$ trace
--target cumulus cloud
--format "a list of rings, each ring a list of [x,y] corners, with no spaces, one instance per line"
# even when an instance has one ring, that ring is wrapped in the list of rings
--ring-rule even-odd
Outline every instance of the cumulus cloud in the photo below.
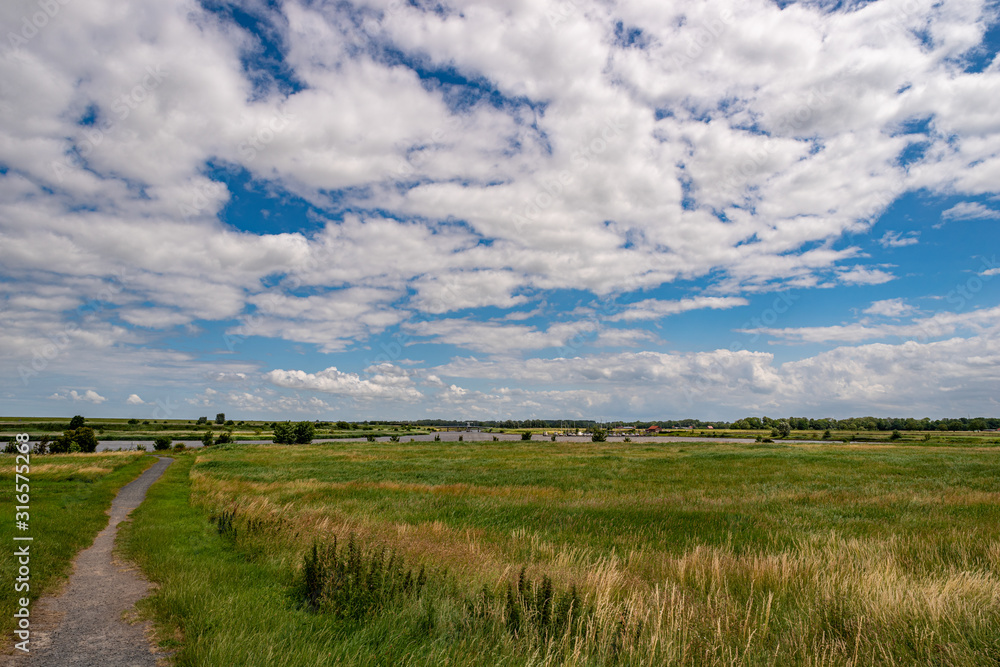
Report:
[[[908,304],[901,298],[888,299],[873,302],[870,306],[863,311],[863,313],[877,316],[898,318],[916,312],[916,308]]]
[[[893,231],[888,231],[879,240],[880,245],[887,248],[905,247],[919,243],[919,232],[908,232],[904,233]]]
[[[67,395],[63,396],[55,395],[52,398],[57,396],[62,399],[68,398],[76,402],[87,402],[95,404],[99,404],[105,402],[107,399],[91,389],[87,389],[82,394],[75,390],[70,390]]]
[[[422,398],[421,392],[415,387],[412,377],[405,370],[388,363],[366,368],[366,377],[353,373],[344,373],[333,367],[314,373],[297,370],[275,369],[265,374],[264,378],[275,386],[292,389],[308,390],[365,400],[382,399],[394,401],[410,401]]]
[[[396,332],[493,356],[659,344],[647,330],[606,327],[605,322],[647,323],[700,308],[725,309],[747,305],[742,295],[782,288],[862,288],[896,280],[894,266],[859,264],[858,236],[872,233],[873,247],[896,248],[916,244],[920,231],[872,230],[895,201],[911,191],[973,199],[995,194],[1000,177],[1000,119],[995,110],[1000,68],[971,66],[996,18],[990,2],[853,3],[832,11],[823,3],[672,2],[658,3],[457,3],[454,11],[427,11],[418,3],[287,3],[249,8],[280,40],[265,64],[248,29],[190,0],[120,3],[97,0],[61,5],[59,20],[0,55],[0,143],[1,327],[4,376],[42,396],[116,368],[115,384],[139,382],[164,396],[183,386],[198,403],[227,400],[251,410],[281,399],[296,410],[309,408],[286,394],[297,389],[362,400],[367,396],[419,401],[415,377],[385,367],[363,370],[271,370],[265,377],[278,396],[253,387],[263,367],[248,354],[252,337],[284,341],[324,355],[359,351]],[[850,326],[768,331],[782,340],[861,341],[908,331],[860,323]],[[632,304],[602,320],[568,321],[563,295],[580,291]],[[250,193],[295,210],[281,224],[265,225],[244,209]],[[980,203],[963,202],[942,213],[942,220],[994,219],[1000,212]],[[219,356],[163,347],[165,333],[190,335]],[[189,381],[241,375],[241,385],[212,396]],[[667,300],[652,292],[665,285],[690,286],[693,296]],[[24,4],[0,7],[4,25],[20,26]],[[614,37],[616,26],[634,26],[640,39],[629,45]],[[941,332],[987,323],[941,318]],[[867,314],[905,318],[886,305]],[[767,373],[744,384],[756,393]],[[558,399],[540,394],[522,405]]]
[[[989,208],[980,203],[972,202],[962,202],[942,212],[941,216],[943,220],[973,220],[1000,219],[1000,211]]]
[[[622,312],[611,317],[611,321],[654,320],[676,314],[699,309],[726,309],[745,305],[749,303],[745,298],[737,297],[697,297],[673,301],[650,299],[631,304]]]
[[[125,402],[129,405],[143,405],[146,403],[138,395],[133,393],[129,395]]]

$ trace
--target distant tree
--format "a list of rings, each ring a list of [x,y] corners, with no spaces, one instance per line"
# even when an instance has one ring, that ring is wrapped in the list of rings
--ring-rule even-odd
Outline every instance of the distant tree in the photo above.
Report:
[[[156,436],[153,441],[154,449],[158,451],[169,449],[171,445],[172,440],[170,437],[163,435],[159,436]]]
[[[315,428],[313,422],[300,422],[295,425],[295,444],[310,444],[315,436]]]
[[[200,424],[206,424],[207,422],[207,416],[202,416],[198,418],[197,423]]]
[[[774,423],[772,430],[772,437],[780,437],[784,438],[789,436],[791,432],[791,427],[788,421],[784,420],[781,420]]]
[[[273,442],[277,444],[293,444],[295,441],[295,427],[289,422],[283,422],[281,423],[276,423],[273,427]]]
[[[336,427],[341,430],[347,430],[351,428],[350,424],[344,421],[339,421],[336,423]]]
[[[52,453],[82,452],[94,452],[98,444],[98,440],[92,429],[88,427],[80,427],[76,429],[64,431],[62,435],[57,437],[51,444],[50,448]]]
[[[75,430],[85,425],[85,418],[81,415],[75,415],[71,420],[69,424],[69,430]]]
[[[230,427],[234,427],[235,425],[234,421],[232,420],[228,420],[225,422],[225,426]]]
[[[88,427],[80,427],[75,430],[73,438],[74,442],[79,445],[81,452],[91,453],[96,451],[97,446],[99,443],[94,431]]]
[[[217,413],[215,420],[215,423],[220,425],[225,423],[226,419],[225,417],[225,413]]]
[[[127,423],[130,425],[137,425],[139,424],[139,420],[134,418],[130,418]]]

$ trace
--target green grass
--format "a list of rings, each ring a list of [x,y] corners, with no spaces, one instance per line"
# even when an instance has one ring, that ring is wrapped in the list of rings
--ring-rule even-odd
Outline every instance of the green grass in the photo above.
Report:
[[[58,588],[68,574],[71,561],[78,551],[90,545],[97,534],[108,524],[106,512],[118,490],[155,462],[154,458],[135,453],[99,453],[31,456],[30,491],[30,530],[26,532],[16,530],[14,520],[15,456],[0,455],[0,497],[4,510],[3,520],[0,524],[0,541],[4,546],[0,551],[0,566],[5,584],[0,590],[0,632],[7,633],[13,628],[15,604],[24,594],[14,590],[12,583],[18,567],[11,545],[30,544],[30,561],[31,573],[29,597],[33,602],[41,596]],[[15,534],[33,536],[34,541],[15,543],[12,539]]]
[[[508,443],[345,443],[296,447],[230,446],[183,456],[152,490],[123,535],[125,548],[162,587],[147,604],[164,637],[179,642],[178,665],[501,664],[996,665],[1000,658],[1000,463],[993,450],[953,447],[691,443]],[[401,581],[424,568],[427,582],[418,592]],[[343,543],[354,539],[359,555],[345,555]]]

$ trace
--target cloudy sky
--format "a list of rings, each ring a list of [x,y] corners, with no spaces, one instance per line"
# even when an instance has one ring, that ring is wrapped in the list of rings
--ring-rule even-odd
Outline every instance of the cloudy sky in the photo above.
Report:
[[[13,0],[0,7],[0,393],[4,415],[94,415],[157,418],[226,414],[238,418],[737,418],[747,415],[1000,415],[1000,57],[1000,7],[982,0],[775,1],[771,0],[441,0],[257,1]]]

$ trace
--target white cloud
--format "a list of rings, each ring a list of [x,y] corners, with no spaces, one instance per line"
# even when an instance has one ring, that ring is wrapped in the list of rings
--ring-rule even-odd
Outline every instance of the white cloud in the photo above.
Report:
[[[894,337],[924,341],[952,335],[961,330],[981,333],[1000,328],[1000,306],[963,312],[941,312],[927,317],[915,318],[908,323],[898,324],[873,324],[863,321],[843,325],[779,328],[759,328],[740,330],[744,333],[771,336],[779,339],[792,342],[818,343],[841,342],[859,343],[863,341]],[[884,314],[907,306],[890,301],[876,302],[866,313],[872,310],[872,314]]]
[[[842,282],[849,284],[860,285],[872,285],[881,284],[892,280],[896,277],[880,269],[874,269],[857,266],[839,274],[838,279]]]
[[[919,243],[919,232],[909,232],[903,233],[895,231],[887,231],[879,241],[880,245],[887,248],[904,247],[911,245],[915,245]]]
[[[143,405],[146,403],[138,395],[133,393],[129,395],[125,402],[130,405]]]
[[[943,220],[969,220],[1000,219],[1000,211],[989,208],[980,203],[972,202],[962,202],[942,212],[941,216]]]
[[[364,400],[377,400],[413,401],[423,397],[406,371],[390,364],[386,363],[366,369],[366,377],[362,378],[359,374],[342,372],[333,366],[314,374],[299,370],[290,370],[276,369],[265,374],[264,379],[278,387],[301,390],[310,390]]]
[[[726,309],[745,305],[749,303],[745,298],[737,297],[696,297],[674,301],[650,299],[631,304],[621,313],[615,315],[609,319],[613,321],[654,320],[676,314],[699,309]]]
[[[916,312],[916,308],[908,304],[901,298],[894,298],[874,302],[862,313],[873,315],[896,318],[910,315]]]
[[[74,401],[83,401],[98,404],[105,402],[107,399],[91,389],[87,389],[82,395],[75,390],[71,390],[69,393],[69,397]]]

